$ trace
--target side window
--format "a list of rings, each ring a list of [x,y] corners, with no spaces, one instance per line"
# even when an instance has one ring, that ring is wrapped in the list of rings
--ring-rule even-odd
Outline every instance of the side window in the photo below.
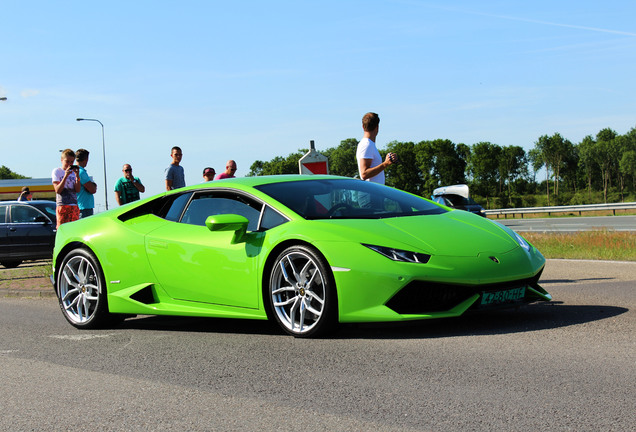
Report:
[[[44,206],[39,208],[41,209],[39,210],[44,210],[44,211],[51,220],[54,221],[56,220],[56,210],[55,206]]]
[[[186,210],[181,221],[183,223],[198,225],[204,226],[206,218],[212,215],[227,214],[237,214],[245,217],[249,220],[248,231],[256,231],[262,205],[235,194],[219,193],[205,193],[195,197]]]
[[[11,205],[11,223],[29,223],[36,222],[36,219],[42,214],[32,207],[28,206],[20,205]]]
[[[268,206],[265,206],[260,226],[261,230],[265,230],[270,229],[283,224],[288,221],[287,219],[277,212]]]
[[[0,224],[3,223],[5,223],[6,212],[7,206],[2,205],[1,207],[0,205]]]
[[[179,196],[174,200],[168,208],[164,209],[165,213],[165,219],[172,221],[178,222],[183,212],[183,210],[188,202],[192,194],[191,193],[187,193]]]

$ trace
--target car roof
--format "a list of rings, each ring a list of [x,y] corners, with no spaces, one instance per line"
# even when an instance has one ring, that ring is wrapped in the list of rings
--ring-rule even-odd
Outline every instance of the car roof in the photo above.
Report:
[[[255,186],[267,184],[294,181],[302,181],[327,179],[331,180],[336,179],[346,179],[351,180],[351,177],[346,177],[327,175],[267,175],[265,176],[258,176],[235,178],[230,178],[212,181],[204,184],[212,186],[218,184],[226,185],[237,184],[254,187]]]
[[[177,190],[189,190],[213,188],[236,188],[242,190],[247,190],[244,188],[252,188],[263,185],[276,183],[301,181],[324,180],[354,180],[348,177],[325,175],[267,175],[265,176],[259,176],[221,179],[187,186]]]
[[[0,205],[17,204],[27,205],[44,204],[51,204],[56,205],[55,201],[43,200],[19,201],[15,200],[14,200],[10,200],[12,201],[0,201]]]
[[[433,196],[454,195],[458,195],[468,199],[469,195],[469,187],[465,184],[459,184],[457,185],[445,186],[436,188],[433,192]]]

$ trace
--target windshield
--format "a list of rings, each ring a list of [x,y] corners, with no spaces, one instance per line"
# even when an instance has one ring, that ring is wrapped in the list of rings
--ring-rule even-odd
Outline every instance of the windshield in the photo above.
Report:
[[[257,186],[255,188],[270,196],[291,209],[306,219],[375,219],[391,217],[436,214],[445,213],[444,209],[424,199],[393,188],[369,182],[353,179],[321,179],[275,183]]]
[[[448,195],[443,195],[444,198],[448,201],[449,201],[452,206],[457,207],[472,205],[479,205],[471,198],[466,198],[462,196],[458,195],[450,194]]]

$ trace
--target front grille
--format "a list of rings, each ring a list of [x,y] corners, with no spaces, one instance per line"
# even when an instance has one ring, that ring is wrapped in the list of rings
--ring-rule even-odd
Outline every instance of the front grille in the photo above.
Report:
[[[414,281],[408,284],[393,296],[385,305],[399,314],[421,314],[448,311],[469,298],[477,294],[507,290],[527,286],[533,286],[537,284],[540,273],[532,278],[494,284],[474,285],[469,286],[422,281]]]

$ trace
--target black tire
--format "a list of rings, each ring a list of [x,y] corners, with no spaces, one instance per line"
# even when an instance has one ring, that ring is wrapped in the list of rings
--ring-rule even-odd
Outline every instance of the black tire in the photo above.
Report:
[[[336,287],[330,267],[320,253],[310,247],[298,245],[287,248],[279,254],[270,270],[265,296],[266,302],[270,316],[274,319],[285,332],[296,337],[315,337],[323,335],[334,329],[337,323],[338,313]]]
[[[4,261],[0,262],[5,268],[15,268],[19,266],[22,262],[22,260],[6,260],[8,261]]]
[[[96,257],[86,249],[78,248],[69,252],[64,258],[56,276],[57,297],[64,316],[71,325],[81,329],[88,329],[103,328],[114,322],[112,315],[108,313],[106,286],[102,269]]]

